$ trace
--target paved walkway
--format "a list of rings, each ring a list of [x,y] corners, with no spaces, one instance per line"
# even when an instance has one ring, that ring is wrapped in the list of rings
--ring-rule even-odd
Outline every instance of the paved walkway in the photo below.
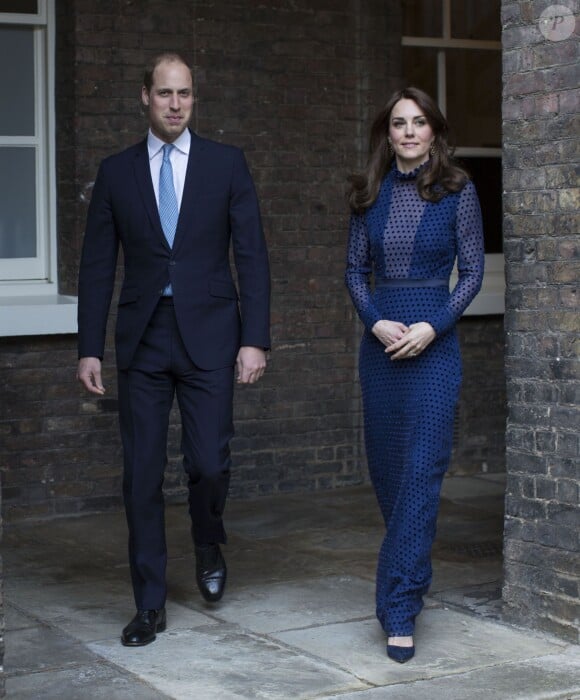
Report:
[[[251,699],[400,700],[570,700],[580,698],[580,647],[508,625],[500,620],[501,540],[504,481],[500,476],[450,478],[446,480],[434,556],[434,582],[416,631],[417,655],[403,666],[386,659],[384,639],[373,612],[375,558],[381,537],[381,525],[373,495],[367,487],[304,495],[287,495],[242,502],[231,501],[226,515],[231,539],[225,551],[229,567],[229,583],[224,600],[214,608],[203,603],[195,587],[193,559],[184,505],[168,507],[169,568],[168,630],[147,648],[127,649],[121,646],[118,633],[134,612],[125,557],[125,522],[122,514],[107,514],[8,527],[4,534],[7,698],[72,700],[160,700],[164,699],[225,700]]]

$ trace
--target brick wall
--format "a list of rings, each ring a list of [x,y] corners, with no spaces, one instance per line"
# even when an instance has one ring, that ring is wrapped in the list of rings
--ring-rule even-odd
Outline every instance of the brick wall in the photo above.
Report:
[[[345,175],[366,148],[366,126],[389,84],[389,74],[397,76],[400,64],[397,33],[389,42],[387,26],[396,31],[394,13],[381,3],[317,2],[272,2],[256,7],[246,2],[197,2],[195,25],[195,56],[200,96],[196,125],[201,134],[243,146],[253,171],[261,202],[272,267],[272,328],[274,348],[268,373],[258,390],[239,390],[236,406],[237,435],[232,444],[237,469],[231,493],[241,495],[336,486],[361,480],[361,466],[358,457],[358,404],[355,384],[352,322],[343,283],[346,214],[344,199]]]
[[[4,573],[3,558],[0,556],[0,697],[5,697],[6,694],[4,664],[5,648],[4,636],[5,632],[5,621],[4,598],[3,594],[4,588],[3,584],[4,580]],[[0,517],[0,542],[3,537],[3,524]],[[2,495],[0,492],[0,506],[1,508]]]
[[[361,332],[343,285],[347,214],[343,196],[346,172],[365,160],[369,125],[382,100],[400,81],[400,19],[398,3],[343,0],[278,0],[264,4],[238,1],[173,1],[170,14],[164,2],[117,3],[93,0],[57,2],[57,137],[59,265],[62,292],[74,294],[85,214],[99,160],[143,137],[145,123],[138,101],[143,64],[153,54],[170,47],[193,56],[199,95],[193,126],[201,135],[244,147],[259,191],[271,257],[273,280],[273,353],[267,375],[258,385],[237,391],[232,495],[240,497],[277,491],[336,487],[365,479],[356,357]],[[105,359],[106,398],[86,396],[75,383],[76,349],[74,336],[0,339],[0,381],[4,389],[0,410],[0,464],[3,474],[5,516],[13,520],[119,507],[121,454],[117,428],[114,359],[110,343]],[[465,377],[452,470],[462,473],[503,470],[503,378],[501,364],[501,319],[465,319],[460,325]],[[184,493],[179,454],[178,414],[173,415],[166,486],[168,498],[183,499]]]
[[[504,356],[503,316],[475,317],[465,316],[458,322],[458,332],[462,355],[463,369],[463,379],[456,420],[452,456],[449,474],[501,473],[505,472],[505,434],[506,412]]]
[[[174,2],[169,13],[164,2],[116,3],[82,0],[58,3],[57,42],[57,120],[59,256],[62,292],[74,293],[86,207],[99,160],[143,137],[145,124],[138,101],[145,59],[163,49],[175,48],[194,58],[199,97],[192,126],[202,135],[244,147],[260,194],[273,271],[273,354],[267,377],[257,386],[238,391],[236,399],[237,435],[233,444],[235,468],[231,494],[240,496],[282,490],[336,486],[361,481],[361,466],[358,457],[358,399],[354,373],[354,338],[352,318],[342,281],[346,220],[343,192],[346,172],[359,160],[368,127],[368,114],[373,114],[386,90],[395,86],[387,73],[398,74],[398,35],[387,41],[387,23],[396,30],[396,17],[379,2],[363,3],[343,2],[272,2],[265,6],[244,2]],[[1,339],[0,344],[0,380],[5,389],[0,410],[1,450],[6,516],[14,519],[118,507],[120,451],[116,420],[116,395],[112,348],[109,344],[105,360],[106,399],[85,396],[74,381],[76,354],[74,336]],[[169,497],[183,498],[183,479],[179,459],[179,431],[176,413],[172,425],[166,486]]]
[[[502,2],[504,33],[504,127],[505,251],[507,263],[506,366],[509,417],[506,437],[508,482],[506,509],[504,598],[512,615],[523,622],[577,641],[580,610],[578,534],[580,523],[578,501],[580,365],[578,361],[580,318],[578,311],[579,251],[577,231],[579,199],[576,179],[578,116],[577,64],[578,44],[576,36],[562,41],[547,40],[539,30],[539,16],[549,2]]]

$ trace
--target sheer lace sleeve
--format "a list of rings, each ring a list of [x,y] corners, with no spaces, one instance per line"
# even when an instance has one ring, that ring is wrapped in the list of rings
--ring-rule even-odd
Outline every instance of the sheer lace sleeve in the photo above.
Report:
[[[371,302],[370,275],[372,271],[372,264],[369,238],[365,221],[364,215],[352,213],[350,221],[347,255],[347,264],[345,278],[345,282],[356,310],[365,327],[370,331],[375,323],[381,319],[381,315]]]
[[[434,317],[426,319],[433,327],[438,335],[450,329],[459,319],[481,288],[484,269],[484,248],[483,231],[480,206],[474,185],[470,180],[465,186],[461,192],[456,214],[456,238],[458,269],[458,281],[452,292],[446,305]]]

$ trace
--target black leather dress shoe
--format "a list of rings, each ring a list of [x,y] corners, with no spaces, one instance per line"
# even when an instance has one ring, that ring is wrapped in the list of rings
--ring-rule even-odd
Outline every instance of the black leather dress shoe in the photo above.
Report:
[[[226,584],[227,572],[226,564],[220,548],[218,544],[208,544],[195,547],[196,561],[196,580],[199,590],[206,601],[211,602],[217,602],[222,598]]]
[[[156,633],[166,630],[166,613],[165,608],[158,610],[140,610],[131,621],[123,630],[121,637],[122,644],[125,646],[144,646],[154,641],[156,637]]]

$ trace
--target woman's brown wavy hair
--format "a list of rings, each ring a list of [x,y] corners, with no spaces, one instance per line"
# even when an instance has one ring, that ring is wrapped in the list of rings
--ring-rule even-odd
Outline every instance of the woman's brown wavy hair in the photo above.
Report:
[[[371,128],[369,148],[369,157],[365,169],[361,172],[354,172],[348,177],[349,185],[347,195],[350,208],[357,213],[362,213],[371,206],[378,196],[381,182],[394,160],[394,155],[388,148],[388,136],[391,113],[396,103],[403,99],[413,100],[424,114],[435,136],[434,145],[434,152],[417,177],[416,184],[419,195],[427,201],[437,202],[450,192],[456,192],[461,190],[469,178],[467,172],[452,160],[448,140],[448,124],[434,100],[425,92],[415,87],[408,87],[394,93],[377,116]]]

